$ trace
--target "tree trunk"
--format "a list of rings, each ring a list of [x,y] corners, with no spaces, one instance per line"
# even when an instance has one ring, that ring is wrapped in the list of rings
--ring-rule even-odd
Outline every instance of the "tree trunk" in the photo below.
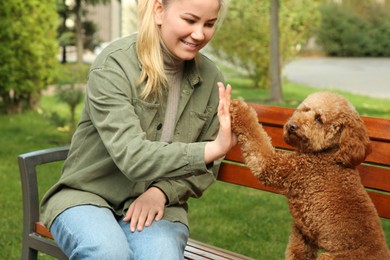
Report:
[[[2,94],[2,97],[1,95],[4,104],[5,112],[8,114],[19,114],[23,112],[22,100],[14,97],[12,97],[8,94]]]
[[[82,15],[82,5],[81,0],[76,0],[75,11],[76,18],[75,19],[76,42],[77,63],[83,63],[83,55],[84,49],[83,51],[82,28],[82,23],[81,19]]]
[[[62,46],[62,56],[61,63],[63,64],[67,63],[67,55],[66,44]],[[68,17],[67,16],[67,12],[65,9],[62,14],[62,20],[63,18],[62,24],[63,22],[62,26],[64,33],[66,30],[66,21]]]
[[[62,58],[61,63],[63,64],[67,63],[67,58],[66,49],[66,45],[65,45],[63,46],[62,47]]]
[[[270,11],[270,82],[270,100],[275,102],[279,102],[283,101],[281,83],[280,55],[279,42],[279,0],[271,0]]]

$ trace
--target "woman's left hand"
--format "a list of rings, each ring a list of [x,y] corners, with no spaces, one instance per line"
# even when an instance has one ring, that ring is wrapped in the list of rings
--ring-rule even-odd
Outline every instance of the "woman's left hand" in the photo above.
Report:
[[[207,143],[205,149],[205,163],[207,164],[211,162],[224,156],[231,148],[237,144],[237,138],[235,134],[231,130],[231,117],[230,112],[231,92],[232,90],[230,85],[226,85],[226,90],[223,83],[218,82],[219,94],[218,116],[219,122],[219,128],[217,136],[215,140]]]
[[[153,221],[158,221],[163,218],[166,201],[166,196],[160,189],[155,187],[152,187],[147,190],[134,201],[130,206],[127,212],[123,221],[130,221],[130,229],[132,233],[137,229],[138,231],[142,231],[144,227],[147,227],[151,225]]]

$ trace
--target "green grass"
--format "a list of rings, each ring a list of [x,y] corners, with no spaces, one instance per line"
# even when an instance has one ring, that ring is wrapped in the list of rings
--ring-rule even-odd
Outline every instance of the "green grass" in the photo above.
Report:
[[[190,211],[191,237],[201,241],[239,252],[257,259],[283,259],[291,222],[285,198],[279,195],[236,186],[224,183],[216,183],[206,191],[203,197],[197,200],[190,200]],[[0,156],[1,160],[0,167],[0,210],[1,214],[0,221],[1,230],[0,235],[0,259],[20,259],[22,223],[22,201],[20,180],[16,158],[19,154],[36,150],[66,145],[69,141],[67,133],[60,132],[58,128],[47,118],[49,112],[57,111],[60,115],[66,115],[68,111],[66,106],[53,97],[45,97],[42,101],[42,113],[30,112],[20,115],[0,115],[0,129],[1,137]],[[352,102],[361,114],[379,117],[390,118],[390,104],[389,100],[376,99],[344,93]],[[233,86],[233,97],[242,97],[249,102],[267,103],[268,95],[267,90],[257,90],[250,87],[250,81],[234,76],[227,79]],[[275,105],[294,107],[310,93],[317,90],[285,82],[283,91],[286,103]],[[51,167],[39,167],[40,196],[58,179],[61,165],[57,163]],[[388,244],[390,245],[390,220],[383,220],[383,226],[385,230]],[[50,259],[48,256],[40,259]]]
[[[194,199],[190,200],[190,215],[191,237],[195,239],[250,256],[256,259],[284,259],[284,250],[288,240],[290,226],[291,220],[285,198],[279,195],[263,191],[245,188],[240,186],[219,182],[217,182],[208,189],[201,199]]]
[[[64,145],[67,135],[60,133],[52,126],[50,122],[37,113],[30,112],[22,115],[0,116],[0,126],[1,140],[0,155],[1,160],[0,167],[0,181],[1,185],[0,196],[0,213],[1,211],[0,224],[1,229],[0,236],[0,259],[19,259],[21,250],[22,214],[22,206],[21,187],[18,167],[17,162],[17,155],[31,151]]]

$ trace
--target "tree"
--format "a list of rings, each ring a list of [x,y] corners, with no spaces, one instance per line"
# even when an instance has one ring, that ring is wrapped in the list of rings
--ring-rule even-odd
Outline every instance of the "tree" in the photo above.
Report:
[[[230,0],[229,9],[223,24],[216,33],[213,39],[210,43],[214,53],[222,59],[227,61],[239,67],[244,69],[253,81],[255,87],[263,86],[267,84],[263,76],[263,72],[268,71],[269,57],[269,35],[269,31],[268,27],[269,21],[268,17],[269,9],[269,5],[259,0]]]
[[[61,46],[62,50],[62,54],[61,63],[67,63],[67,46],[71,44],[71,43],[75,41],[75,37],[74,32],[73,32],[67,27],[66,23],[71,13],[66,3],[66,0],[58,0],[57,3],[57,12],[59,15],[61,22],[58,28],[58,37],[59,45]]]
[[[277,102],[283,101],[282,93],[281,82],[281,75],[280,70],[281,72],[279,41],[279,0],[271,0],[270,13],[270,100]]]
[[[211,42],[211,45],[215,54],[223,59],[227,60],[239,67],[244,69],[252,80],[254,87],[269,88],[270,84],[269,68],[270,64],[270,1],[252,0],[231,0],[229,10],[223,25],[216,34]],[[280,1],[279,16],[280,45],[281,64],[297,53],[299,49],[298,47],[305,43],[319,22],[319,11],[317,10],[320,0],[290,0],[288,1]]]
[[[86,86],[86,82],[89,66],[81,64],[75,63],[73,64],[64,65],[62,73],[58,78],[56,84],[57,86],[56,91],[56,95],[60,101],[66,103],[69,109],[70,115],[70,119],[64,121],[68,121],[68,127],[65,122],[64,128],[69,128],[69,137],[73,137],[72,136],[76,128],[76,111],[77,105],[83,100]]]
[[[92,21],[87,20],[84,18],[88,12],[82,7],[78,7],[76,2],[70,2],[67,0],[58,0],[57,5],[57,12],[61,18],[61,22],[58,29],[58,39],[59,43],[62,48],[62,58],[61,63],[67,63],[67,46],[77,46],[81,43],[81,47],[79,47],[77,54],[77,58],[79,63],[83,63],[82,57],[85,48],[92,50],[95,48],[99,41],[95,38],[95,34],[98,28],[96,24]],[[77,26],[71,27],[67,25],[67,21],[72,18],[77,21]],[[73,12],[81,13],[81,17],[79,17]],[[79,11],[80,8],[83,11]]]
[[[85,13],[84,8],[86,5],[90,5],[105,4],[109,2],[109,0],[75,0],[75,4],[73,8],[73,12],[75,16],[75,23],[76,43],[77,62],[82,64],[83,60],[83,55],[84,51],[83,42],[83,20],[82,22],[84,14]]]
[[[52,82],[55,75],[55,69],[58,63],[56,56],[58,48],[56,37],[56,30],[58,19],[55,8],[56,0],[14,0],[10,1],[0,1],[0,62],[0,96],[5,110],[9,113],[21,112],[26,109],[33,108],[38,104],[41,90],[47,87],[48,84]]]

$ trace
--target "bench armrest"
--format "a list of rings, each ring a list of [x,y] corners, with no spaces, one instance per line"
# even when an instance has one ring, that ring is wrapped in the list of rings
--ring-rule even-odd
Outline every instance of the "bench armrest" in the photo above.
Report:
[[[68,154],[69,148],[67,147],[60,147],[62,148],[57,148],[41,150],[28,153],[22,154],[18,156],[18,161],[21,181],[23,202],[23,226],[24,228],[23,233],[28,233],[33,232],[35,223],[39,220],[39,202],[38,187],[36,171],[36,166],[43,164],[59,161],[65,160]]]

